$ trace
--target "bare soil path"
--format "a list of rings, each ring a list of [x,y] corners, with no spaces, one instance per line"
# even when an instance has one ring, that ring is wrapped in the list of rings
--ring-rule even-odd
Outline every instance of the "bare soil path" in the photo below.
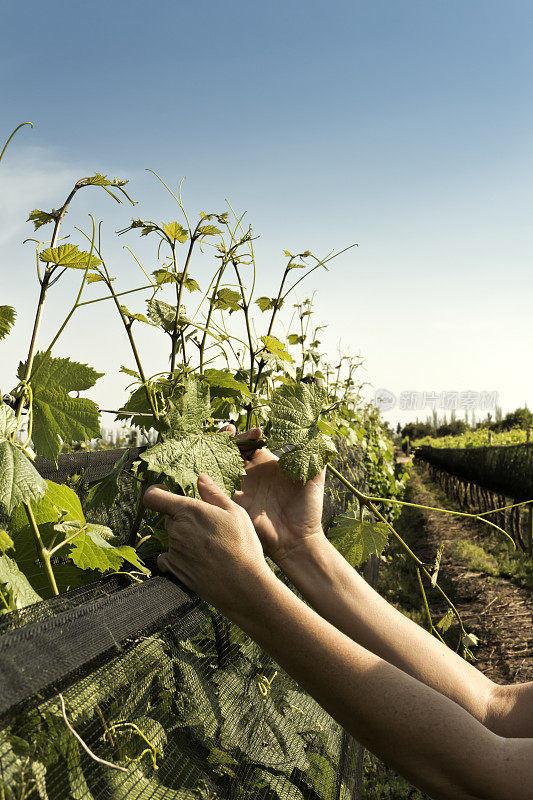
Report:
[[[438,581],[444,583],[464,621],[466,629],[480,637],[480,644],[475,650],[477,668],[499,684],[533,680],[533,600],[531,592],[514,584],[509,580],[474,571],[453,552],[453,543],[460,539],[482,544],[487,535],[485,526],[474,520],[467,520],[437,512],[423,511],[420,535],[415,552],[423,559],[432,560],[439,545],[445,543]],[[410,483],[412,502],[454,509],[453,503],[429,477],[422,466],[414,466]],[[447,607],[432,602],[433,611],[444,614]]]

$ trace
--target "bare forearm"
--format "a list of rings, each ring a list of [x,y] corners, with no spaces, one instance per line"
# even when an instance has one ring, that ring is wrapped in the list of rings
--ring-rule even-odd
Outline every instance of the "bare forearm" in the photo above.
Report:
[[[239,606],[226,613],[314,696],[317,701],[358,740],[435,799],[472,800],[479,797],[520,800],[527,797],[525,780],[527,760],[533,755],[532,742],[524,754],[513,752],[508,762],[514,770],[513,787],[505,788],[498,774],[502,769],[505,741],[488,730],[457,704],[363,648],[308,607],[273,576],[262,581]],[[506,769],[505,779],[509,782],[510,772]]]
[[[470,664],[440,642],[428,632],[402,614],[370,587],[366,582],[346,561],[325,537],[315,537],[283,561],[280,565],[292,582],[318,613],[362,646],[460,705],[482,723],[488,724],[488,713],[495,684]],[[494,731],[509,736],[507,731]]]

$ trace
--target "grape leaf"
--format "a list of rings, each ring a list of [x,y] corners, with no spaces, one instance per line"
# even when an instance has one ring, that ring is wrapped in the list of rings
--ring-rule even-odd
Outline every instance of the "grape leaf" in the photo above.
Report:
[[[13,548],[13,542],[6,530],[0,529],[0,553],[4,553],[8,550]]]
[[[263,343],[265,348],[268,352],[274,355],[282,361],[293,362],[293,358],[287,351],[283,343],[275,337],[268,335],[260,337]]]
[[[55,460],[61,449],[60,439],[66,442],[81,441],[100,436],[99,413],[97,406],[89,399],[69,396],[69,392],[85,390],[91,388],[103,373],[99,373],[85,364],[71,361],[67,358],[53,358],[47,354],[37,353],[34,360],[33,371],[40,367],[34,379],[30,378],[33,391],[33,429],[32,436],[35,448],[41,456]],[[25,371],[25,365],[21,363],[18,369],[18,376],[22,381]]]
[[[7,592],[9,602],[12,607],[17,609],[39,601],[42,599],[33,589],[25,575],[18,567],[16,562],[7,555],[0,555],[0,582],[4,587],[4,593]]]
[[[96,570],[103,573],[109,570],[116,571],[120,570],[125,560],[146,574],[150,571],[142,564],[137,555],[134,548],[126,546],[113,547],[94,530],[89,529],[81,532],[73,541],[68,557],[76,566],[83,570]]]
[[[244,474],[239,450],[232,436],[226,432],[220,433],[197,433],[182,435],[178,438],[168,438],[141,454],[140,458],[147,462],[149,469],[156,473],[163,473],[173,478],[183,490],[191,489],[197,497],[196,481],[200,473],[208,473],[214,482],[230,496],[239,488]]]
[[[147,324],[151,324],[147,318],[143,315],[144,314],[131,312],[125,305],[120,305],[120,309],[127,318],[131,320],[135,320],[143,322]]]
[[[203,422],[210,417],[211,411],[209,386],[190,377],[184,384],[184,392],[182,396],[172,401],[168,414],[157,423],[163,440],[141,454],[140,458],[146,462],[150,470],[157,473],[163,473],[173,478],[184,491],[191,488],[197,496],[196,480],[199,474],[203,472],[208,473],[218,486],[231,496],[239,488],[244,471],[238,447],[229,433],[203,433]]]
[[[121,187],[125,186],[128,182],[127,180],[123,180],[116,178],[109,180],[106,175],[103,175],[97,172],[94,176],[86,178],[85,181],[87,185],[93,185],[105,187],[110,186]]]
[[[198,228],[198,233],[201,235],[214,235],[223,233],[218,228],[212,225],[205,225]]]
[[[332,525],[328,531],[328,537],[343,556],[353,566],[360,566],[372,555],[380,556],[388,544],[388,529],[385,523],[362,521],[358,518],[358,511],[352,507],[335,518]]]
[[[57,247],[44,249],[41,253],[39,257],[41,261],[59,266],[80,269],[84,269],[88,266],[93,268],[102,264],[101,260],[95,256],[83,251],[79,251],[78,246],[73,244],[64,244]]]
[[[150,320],[168,333],[174,332],[176,314],[176,306],[168,304],[165,302],[154,298],[147,302],[148,314]],[[185,310],[183,304],[180,309],[180,319],[178,323],[178,328],[189,322],[184,316]]]
[[[56,545],[68,535],[59,533],[53,528],[61,518],[62,523],[78,521],[84,525],[85,520],[79,499],[75,492],[67,486],[46,480],[46,494],[37,502],[30,503],[44,546],[49,548],[53,539]],[[44,598],[49,597],[51,593],[50,586],[42,563],[38,560],[33,534],[24,508],[20,506],[14,510],[9,523],[9,530],[15,545],[15,556],[21,571],[25,574],[35,591]],[[95,574],[90,572],[85,573],[67,560],[68,546],[64,546],[52,559],[53,572],[60,592],[86,583],[95,579]]]
[[[9,333],[11,328],[14,324],[16,315],[15,309],[10,306],[6,305],[0,305],[0,340],[4,339]]]
[[[214,305],[218,309],[225,310],[229,309],[231,313],[242,309],[241,300],[241,294],[234,290],[227,288],[222,288],[217,293]]]
[[[271,430],[268,444],[271,449],[280,449],[290,443],[294,448],[280,457],[280,465],[292,480],[306,482],[320,472],[336,449],[332,439],[321,432],[317,424],[327,399],[326,391],[313,384],[300,383],[295,385],[285,385],[276,390],[271,399]]]
[[[162,784],[154,777],[146,777],[138,766],[131,762],[126,762],[122,766],[127,766],[128,774],[109,769],[101,776],[105,791],[115,800],[198,800],[199,794],[185,789],[174,790]]]
[[[12,409],[5,404],[0,402],[0,505],[10,515],[14,508],[20,504],[32,500],[36,500],[43,496],[46,490],[46,484],[30,460],[14,442],[8,440],[8,436],[16,431],[17,427],[16,418]]]
[[[266,296],[261,296],[263,297],[258,298],[255,302],[263,312],[274,308],[274,300]]]
[[[38,230],[42,226],[56,221],[60,214],[60,210],[53,209],[51,212],[47,212],[35,209],[30,212],[27,222],[33,222],[34,226],[34,230]]]
[[[204,370],[203,379],[209,385],[211,397],[238,398],[242,396],[250,396],[250,391],[248,387],[245,383],[238,381],[229,373],[223,370],[211,369]]]
[[[188,231],[184,228],[177,222],[170,222],[167,224],[163,224],[162,229],[172,242],[178,241],[183,244],[188,238]]]
[[[131,419],[131,424],[136,426],[150,428],[155,422],[152,410],[148,400],[145,387],[141,385],[134,390],[124,405],[117,414],[116,421]],[[144,416],[149,414],[150,417]]]

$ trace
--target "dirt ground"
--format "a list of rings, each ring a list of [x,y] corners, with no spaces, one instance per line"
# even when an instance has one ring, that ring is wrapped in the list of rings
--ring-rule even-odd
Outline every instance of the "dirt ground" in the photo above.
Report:
[[[444,582],[450,587],[452,598],[468,630],[480,637],[480,644],[475,649],[476,659],[475,666],[496,682],[503,684],[533,680],[533,598],[528,590],[517,586],[507,579],[488,576],[484,573],[471,571],[468,565],[450,557],[450,546],[455,539],[465,539],[481,544],[486,537],[486,527],[476,521],[429,511],[423,511],[423,533],[420,537],[416,551],[420,558],[431,560],[440,544],[444,542],[444,549],[440,570],[439,582]],[[413,469],[410,483],[412,490],[412,501],[426,505],[453,508],[453,504],[436,484],[430,481],[423,467],[419,466]],[[433,602],[432,611],[445,613],[446,606]]]

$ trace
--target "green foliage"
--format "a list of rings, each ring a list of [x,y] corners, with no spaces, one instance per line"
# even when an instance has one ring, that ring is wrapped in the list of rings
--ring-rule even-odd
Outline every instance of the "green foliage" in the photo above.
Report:
[[[196,482],[200,473],[207,472],[222,490],[231,495],[239,488],[244,472],[239,450],[233,438],[229,434],[206,430],[205,424],[211,415],[209,386],[195,379],[187,379],[183,386],[183,394],[171,403],[169,413],[160,421],[161,441],[148,450],[141,454],[141,459],[146,462],[151,472],[166,475],[173,479],[185,493],[197,494]]]
[[[293,449],[281,456],[280,464],[288,475],[295,481],[306,482],[318,474],[337,450],[331,438],[321,432],[318,423],[327,403],[327,392],[317,386],[300,383],[294,386],[283,386],[274,393],[271,399],[271,416],[270,445],[272,449],[278,449],[288,444],[293,445]]]
[[[51,212],[47,212],[36,209],[29,213],[29,216],[26,222],[33,222],[34,226],[34,230],[38,230],[41,227],[52,222],[56,222],[60,215],[60,210],[53,209]]]
[[[36,353],[30,378],[33,394],[33,440],[36,448],[41,455],[52,460],[56,460],[61,448],[61,440],[65,442],[83,441],[100,435],[99,416],[98,408],[92,400],[69,396],[70,392],[90,389],[102,374],[97,372],[85,364],[71,361],[67,358],[53,358],[47,353]],[[21,381],[24,377],[26,365],[21,363],[17,375]]]
[[[162,229],[169,239],[173,242],[177,242],[184,243],[188,238],[188,231],[181,226],[178,222],[170,222],[170,223],[162,225]]]
[[[334,545],[349,563],[355,567],[361,566],[371,555],[380,556],[387,546],[389,530],[383,522],[375,522],[361,521],[358,517],[358,512],[353,506],[345,512],[336,517],[333,523],[333,527],[328,531],[328,536]]]
[[[19,568],[16,561],[11,558],[8,555],[4,554],[0,556],[0,587],[2,595],[6,595],[10,608],[14,608],[18,609],[39,601],[41,598],[34,590],[26,577]]]
[[[71,244],[64,244],[57,247],[49,248],[41,251],[39,258],[43,262],[61,267],[79,269],[94,268],[102,264],[101,260],[95,256],[83,251],[79,251],[78,246]]]
[[[17,426],[15,414],[10,407],[0,401],[0,508],[4,509],[8,515],[21,503],[40,499],[46,490],[46,485],[28,457],[13,439]]]
[[[119,460],[115,464],[109,473],[105,477],[100,480],[92,482],[89,487],[86,498],[86,508],[90,510],[103,506],[109,509],[113,506],[119,494],[119,479],[129,456],[129,450],[126,450]]]
[[[16,313],[15,309],[10,306],[6,305],[0,305],[0,340],[4,339],[9,333],[15,321]]]

